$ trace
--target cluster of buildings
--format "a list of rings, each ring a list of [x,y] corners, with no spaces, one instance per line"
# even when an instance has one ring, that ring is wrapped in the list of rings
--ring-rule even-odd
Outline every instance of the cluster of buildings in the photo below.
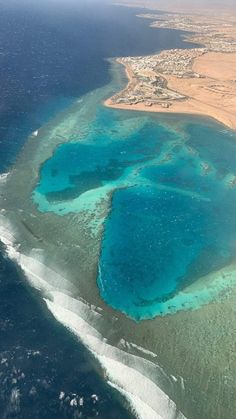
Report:
[[[193,33],[206,32],[212,30],[212,23],[206,22],[201,21],[200,23],[196,18],[198,17],[196,15],[186,14],[169,13],[157,14],[152,14],[142,14],[138,15],[138,17],[152,20],[153,22],[150,27],[154,27],[180,30],[180,31],[195,32]]]
[[[175,100],[184,100],[185,96],[178,93],[168,88],[166,78],[165,80],[164,75],[173,75],[179,78],[202,77],[198,74],[193,72],[192,67],[193,60],[206,52],[206,49],[196,49],[182,50],[174,49],[172,50],[164,51],[157,55],[137,57],[130,57],[120,58],[119,61],[126,66],[126,67],[133,76],[132,83],[129,84],[126,89],[114,96],[112,100],[117,104],[126,104],[131,105],[140,103],[144,103],[146,106],[150,106],[154,104],[159,104],[165,107],[171,106],[171,102]]]
[[[215,16],[195,14],[177,14],[179,13],[172,14],[167,13],[163,14],[145,14],[139,15],[139,17],[153,20],[151,27],[179,30],[185,32],[185,40],[203,45],[210,51],[221,52],[236,52],[236,16]]]
[[[141,103],[147,106],[158,104],[164,107],[169,107],[176,100],[184,100],[186,97],[168,88],[165,76],[174,76],[178,78],[199,78],[203,76],[193,71],[193,63],[195,59],[210,51],[221,52],[236,52],[236,18],[230,16],[227,21],[222,17],[217,18],[209,16],[204,16],[192,14],[167,14],[149,14],[139,15],[139,17],[150,19],[153,21],[151,26],[160,28],[177,29],[185,32],[185,40],[203,45],[192,49],[174,49],[163,51],[157,55],[137,57],[130,57],[120,58],[119,61],[126,66],[129,73],[132,77],[132,80],[126,88],[112,98],[113,103],[131,105]]]
[[[185,99],[185,96],[181,95],[177,92],[173,91],[167,87],[167,83],[165,79],[156,75],[153,71],[153,75],[146,76],[141,73],[136,73],[136,81],[135,85],[129,86],[124,90],[113,97],[113,102],[120,104],[124,104],[131,105],[141,103],[145,104],[147,106],[151,106],[154,104],[160,104],[164,107],[169,107],[170,105],[168,101]]]
[[[128,64],[131,68],[133,73],[138,77],[141,73],[145,71],[147,72],[151,70],[157,73],[160,73],[164,75],[171,75],[175,76],[179,78],[200,77],[201,76],[193,71],[192,66],[194,59],[202,55],[208,51],[204,48],[196,48],[194,49],[188,49],[184,50],[178,49],[174,49],[163,51],[157,55],[138,57],[131,57],[123,58],[121,61],[126,65]]]

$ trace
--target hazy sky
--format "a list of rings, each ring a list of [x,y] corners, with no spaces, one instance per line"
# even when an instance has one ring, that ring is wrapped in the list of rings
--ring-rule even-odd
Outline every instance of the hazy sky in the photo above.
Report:
[[[145,7],[152,6],[152,7],[169,10],[172,8],[176,11],[176,10],[185,8],[188,9],[201,9],[205,8],[218,9],[216,8],[236,9],[236,0],[114,0],[114,2],[121,3],[127,3],[135,5],[144,5]]]

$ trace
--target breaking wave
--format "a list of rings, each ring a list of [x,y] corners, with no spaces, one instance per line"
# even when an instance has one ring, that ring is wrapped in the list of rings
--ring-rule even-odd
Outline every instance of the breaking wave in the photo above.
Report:
[[[48,308],[57,320],[66,326],[71,332],[77,336],[95,357],[103,369],[106,381],[124,396],[135,416],[142,419],[184,419],[185,417],[177,408],[175,404],[162,389],[158,386],[157,381],[170,380],[161,368],[153,362],[136,355],[131,354],[119,348],[110,345],[103,334],[99,332],[99,322],[102,322],[102,314],[81,300],[73,298],[73,286],[70,282],[37,259],[35,251],[28,255],[21,253],[16,240],[16,232],[4,215],[0,213],[0,239],[5,246],[8,257],[14,260],[21,268],[30,284],[41,291]],[[125,346],[122,338],[121,345]]]

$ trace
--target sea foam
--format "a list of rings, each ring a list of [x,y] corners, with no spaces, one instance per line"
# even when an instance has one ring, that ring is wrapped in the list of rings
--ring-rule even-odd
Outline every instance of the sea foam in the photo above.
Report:
[[[102,318],[102,314],[97,311],[84,302],[71,296],[73,292],[73,287],[68,280],[44,265],[41,261],[37,260],[33,251],[31,255],[26,255],[20,252],[16,242],[16,232],[4,215],[0,214],[0,239],[5,246],[7,255],[16,262],[20,266],[31,285],[41,291],[44,295],[44,299],[48,308],[57,320],[63,324],[74,334],[78,337],[98,361],[104,371],[104,376],[109,384],[123,395],[136,417],[144,419],[184,419],[184,415],[178,410],[175,404],[168,396],[158,385],[158,380],[163,381],[164,372],[159,366],[152,362],[139,356],[128,353],[123,350],[110,345],[97,327]]]
[[[4,183],[6,182],[4,181],[6,181],[9,174],[8,172],[4,173],[1,173],[0,176],[0,185]]]

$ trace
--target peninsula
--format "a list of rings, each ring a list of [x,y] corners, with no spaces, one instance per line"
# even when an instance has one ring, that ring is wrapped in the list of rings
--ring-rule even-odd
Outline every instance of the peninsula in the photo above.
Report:
[[[196,47],[189,49],[177,49],[167,50],[151,56],[125,57],[117,58],[118,62],[124,65],[129,82],[125,89],[105,101],[105,105],[116,108],[158,112],[196,114],[211,117],[232,129],[236,129],[236,16],[225,13],[218,15],[193,13],[166,13],[144,14],[138,16],[142,18],[151,19],[151,27],[181,30],[184,34],[184,39],[188,42],[194,43]]]

